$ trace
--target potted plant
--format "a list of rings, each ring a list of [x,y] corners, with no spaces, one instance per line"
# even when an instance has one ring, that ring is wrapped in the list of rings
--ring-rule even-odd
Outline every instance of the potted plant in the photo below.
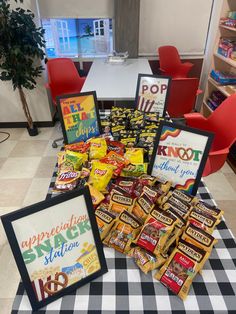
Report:
[[[34,15],[31,10],[27,10],[20,8],[13,9],[10,7],[9,0],[0,0],[0,79],[3,81],[11,81],[12,83],[13,89],[18,91],[22,105],[23,110],[28,124],[28,129],[29,135],[33,136],[38,134],[37,128],[34,124],[31,116],[24,89],[31,90],[36,87],[36,81],[35,79],[41,75],[43,68],[39,60],[44,59],[44,51],[45,43],[43,35],[45,31],[40,27],[36,27],[34,20]],[[20,0],[21,4],[24,0]]]

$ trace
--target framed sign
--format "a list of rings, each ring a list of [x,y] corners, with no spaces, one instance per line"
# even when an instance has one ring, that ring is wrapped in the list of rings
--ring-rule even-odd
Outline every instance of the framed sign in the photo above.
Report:
[[[161,121],[156,140],[150,164],[149,163],[148,173],[164,181],[168,180],[173,182],[173,187],[180,189],[188,193],[195,195],[197,191],[206,162],[213,138],[213,133],[211,133],[164,121]]]
[[[161,117],[165,116],[167,103],[170,87],[171,77],[143,74],[139,74],[137,83],[135,103],[137,109],[144,112],[158,112]]]
[[[63,195],[57,196],[50,200],[41,202],[6,215],[1,217],[4,228],[23,282],[27,292],[33,310],[36,310],[67,294],[101,275],[107,272],[107,268],[102,246],[96,222],[91,197],[87,186],[79,191],[69,192]]]
[[[57,106],[59,110],[60,117],[64,139],[65,143],[68,144],[83,141],[85,141],[90,138],[101,134],[101,127],[98,107],[96,94],[95,90],[91,92],[89,92],[74,94],[70,94],[57,97]]]

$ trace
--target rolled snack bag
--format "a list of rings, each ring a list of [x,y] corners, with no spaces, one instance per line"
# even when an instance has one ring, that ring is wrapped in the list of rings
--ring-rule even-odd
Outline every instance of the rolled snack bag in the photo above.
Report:
[[[213,247],[218,241],[213,236],[201,229],[197,227],[190,223],[188,223],[185,230],[184,231],[181,238],[182,239],[210,253],[211,252]]]
[[[167,253],[172,244],[173,244],[180,239],[179,238],[181,235],[183,231],[186,224],[186,220],[184,219],[176,212],[171,208],[169,209],[167,209],[166,212],[177,218],[177,222],[172,232],[169,236],[163,248],[163,252]]]
[[[169,236],[172,232],[176,224],[177,220],[175,217],[157,208],[154,208],[147,217],[143,227],[134,243],[139,246],[143,248],[156,255],[162,253],[165,244]]]
[[[90,147],[89,158],[92,159],[100,159],[106,155],[107,151],[107,144],[105,139],[103,138],[93,138],[89,140],[88,143],[90,143]]]
[[[124,195],[119,194],[121,193],[116,193],[116,192],[111,194],[109,209],[109,210],[117,216],[118,215],[124,210],[131,212],[133,207],[135,203],[135,199],[134,199],[131,197]]]
[[[127,211],[125,209],[118,217],[110,232],[106,237],[103,242],[106,245],[113,248],[122,253],[126,253],[127,254],[130,250],[130,246],[132,242],[136,237],[140,230],[142,226],[141,222],[137,221],[139,220]]]
[[[148,215],[155,206],[155,203],[145,194],[144,194],[135,200],[137,201],[132,209],[132,214],[134,215],[143,222],[145,221]]]
[[[191,223],[197,227],[204,230],[209,233],[212,234],[216,226],[219,222],[215,217],[209,215],[204,212],[201,211],[196,208],[193,208],[190,212],[190,213],[188,217],[188,222]]]
[[[219,223],[222,216],[223,216],[224,212],[225,211],[221,210],[215,206],[212,206],[201,200],[199,200],[199,201],[196,205],[195,203],[195,208],[196,208],[207,213],[207,214],[212,216],[218,219]]]
[[[130,249],[129,256],[133,257],[135,262],[140,269],[146,274],[150,271],[151,271],[160,267],[164,264],[168,257],[168,255],[160,254],[156,256],[152,254],[144,249],[139,247],[140,246],[136,246]]]
[[[99,162],[100,161],[94,161],[92,164],[92,169],[90,174],[89,181],[88,183],[92,185],[94,187],[99,191],[105,191],[108,184],[112,177],[114,168],[116,168],[114,166]]]
[[[205,263],[208,258],[210,253],[194,245],[183,240],[180,240],[177,247],[175,248],[166,262],[156,273],[153,277],[158,280],[165,286],[170,290],[177,295],[183,300],[187,298],[192,282],[196,275],[203,267]]]
[[[90,188],[89,189],[94,207],[98,206],[105,198],[103,194],[94,187],[87,183],[84,185],[86,185]]]
[[[106,237],[113,225],[116,219],[116,218],[113,214],[106,210],[102,209],[96,209],[95,212],[96,221],[98,226],[98,228],[100,235],[101,240],[102,240]]]

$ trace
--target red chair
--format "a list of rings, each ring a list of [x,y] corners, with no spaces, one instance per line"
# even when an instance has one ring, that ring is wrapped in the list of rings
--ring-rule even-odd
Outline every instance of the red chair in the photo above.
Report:
[[[56,97],[61,95],[68,94],[79,93],[81,90],[85,81],[86,77],[80,77],[76,68],[72,60],[67,58],[56,58],[50,60],[46,63],[47,67],[48,75],[48,84],[46,84],[46,88],[50,91],[54,105],[56,106]],[[63,138],[54,140],[51,147],[57,148],[57,141],[63,140]]]
[[[173,78],[184,78],[186,77],[193,66],[193,64],[189,62],[182,63],[179,56],[178,50],[173,46],[163,46],[158,48],[159,59],[160,65],[160,70],[164,73],[162,74],[170,76]]]
[[[171,80],[169,96],[167,102],[167,111],[170,117],[175,118],[183,117],[184,114],[189,113],[193,110],[195,104],[196,96],[200,94],[202,91],[198,89],[199,83],[199,79],[195,78],[184,78],[180,79],[173,79]]]
[[[236,111],[236,94],[230,96],[220,104],[220,106],[207,118],[203,117],[200,113],[192,113],[184,115],[184,117],[188,126],[212,132],[216,135],[215,136],[211,148],[204,171],[202,176],[208,176],[208,175],[217,171],[223,166],[226,160],[230,148],[236,140],[236,125],[235,121]]]

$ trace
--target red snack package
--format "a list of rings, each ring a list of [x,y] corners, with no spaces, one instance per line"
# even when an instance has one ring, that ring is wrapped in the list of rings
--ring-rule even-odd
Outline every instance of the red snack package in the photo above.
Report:
[[[69,150],[71,151],[83,153],[88,152],[90,145],[89,141],[88,143],[83,142],[79,142],[77,143],[76,143],[65,145],[65,150]]]
[[[132,179],[130,179],[119,177],[116,181],[115,183],[120,187],[126,191],[129,195],[133,195],[134,193],[134,189],[136,180]]]
[[[116,169],[114,169],[113,173],[115,177],[119,176],[121,172],[125,165],[124,163],[118,161],[113,159],[106,156],[102,158],[101,157],[100,162],[107,164],[110,164],[116,167]]]
[[[122,143],[117,141],[113,141],[109,139],[107,139],[107,142],[108,152],[113,151],[123,156],[124,155],[124,151],[125,145]]]

